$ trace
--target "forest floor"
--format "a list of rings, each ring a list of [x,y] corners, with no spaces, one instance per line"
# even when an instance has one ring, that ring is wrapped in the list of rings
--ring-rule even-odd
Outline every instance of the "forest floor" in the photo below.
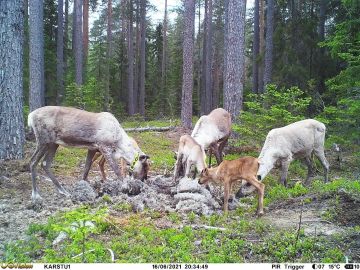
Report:
[[[360,197],[359,168],[353,152],[344,152],[342,169],[336,168],[336,157],[329,152],[327,157],[332,165],[331,178],[332,182],[324,184],[320,172],[309,188],[301,184],[306,174],[305,167],[300,161],[294,161],[289,170],[290,188],[285,188],[277,184],[277,173],[276,169],[266,180],[265,213],[261,218],[255,215],[257,197],[252,194],[235,202],[229,214],[225,216],[221,209],[221,187],[214,187],[217,191],[213,193],[220,206],[211,215],[202,215],[191,211],[181,212],[175,210],[173,196],[170,192],[160,191],[162,197],[154,208],[146,207],[136,211],[130,201],[123,201],[123,196],[110,196],[106,194],[97,198],[85,208],[70,198],[59,195],[40,169],[38,182],[43,200],[42,208],[35,208],[31,201],[31,185],[28,161],[35,146],[34,142],[26,142],[25,157],[23,161],[8,161],[0,163],[0,260],[5,261],[18,261],[77,262],[83,260],[89,262],[111,262],[107,248],[114,252],[116,262],[303,262],[317,261],[330,262],[360,261]],[[147,185],[152,188],[151,183],[160,177],[166,181],[170,179],[175,161],[173,151],[177,149],[178,140],[185,130],[176,129],[166,132],[148,132],[131,134],[138,142],[142,150],[152,157],[151,175]],[[78,183],[83,169],[86,151],[81,149],[60,148],[54,163],[54,173],[68,190],[72,190]],[[97,212],[106,207],[106,214],[101,215],[104,219],[96,232],[90,230],[86,240],[86,250],[91,250],[85,257],[76,255],[81,253],[78,236],[70,234],[71,241],[65,240],[60,246],[52,243],[63,229],[81,216],[94,221]],[[234,153],[234,148],[230,148],[226,157],[231,159],[244,155],[257,155],[257,148],[244,153]],[[89,178],[95,184],[101,178],[98,169],[94,166]],[[115,178],[108,169],[110,180]]]

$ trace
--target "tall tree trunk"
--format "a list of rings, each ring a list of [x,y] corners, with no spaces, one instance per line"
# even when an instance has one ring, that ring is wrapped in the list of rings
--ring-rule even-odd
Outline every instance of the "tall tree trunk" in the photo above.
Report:
[[[23,110],[23,53],[24,31],[24,0],[13,0],[11,1],[0,1],[0,81],[0,132],[1,136],[0,145],[0,159],[19,159],[23,158],[23,145],[25,141],[24,131]]]
[[[64,93],[64,36],[63,5],[63,0],[58,0],[57,29],[57,82],[58,86],[57,91],[57,104],[60,105],[63,99]]]
[[[129,115],[133,115],[135,114],[134,93],[134,61],[133,40],[133,7],[132,0],[129,0],[129,15],[127,29],[127,47],[128,69],[128,111]]]
[[[64,23],[64,74],[66,74],[68,66],[68,61],[67,63],[68,58],[69,40],[69,0],[65,0],[65,11],[64,18],[65,22]]]
[[[326,48],[323,47],[319,48],[319,56],[320,60],[318,73],[319,79],[318,85],[317,90],[318,88],[319,93],[324,93],[325,89],[326,89],[325,82],[325,69],[324,65],[325,49]],[[327,1],[325,0],[320,0],[319,15],[319,20],[318,31],[319,41],[323,41],[325,38],[325,29],[326,13],[326,9]]]
[[[193,80],[193,61],[194,39],[194,31],[195,9],[195,0],[185,0],[184,26],[183,56],[183,71],[182,94],[182,98],[181,117],[182,125],[187,128],[192,128],[192,102]]]
[[[243,86],[242,79],[244,71],[244,65],[245,57],[244,53],[245,43],[245,24],[246,2],[245,0],[240,1],[236,0],[227,0],[227,4],[225,28],[225,50],[224,61],[225,65],[224,82],[224,107],[232,116],[233,121],[236,121],[239,114],[242,108],[243,90]]]
[[[109,111],[110,90],[110,63],[111,53],[112,33],[112,0],[108,0],[107,15],[107,39],[106,60],[106,83],[105,92],[104,109],[105,111]]]
[[[135,56],[134,63],[135,61],[134,76],[134,101],[135,113],[139,113],[139,78],[140,60],[139,62],[140,56],[140,6],[140,0],[135,0],[136,4],[136,9],[135,13],[136,15],[135,20],[136,28],[135,26],[136,31],[135,35]]]
[[[271,82],[272,75],[273,55],[273,39],[274,17],[274,0],[268,0],[267,6],[266,19],[266,39],[265,58],[264,79],[264,87]]]
[[[265,36],[264,37],[265,29],[265,23],[264,18],[265,20],[264,7],[264,1],[266,0],[259,0],[259,54],[261,59],[263,59],[264,58],[265,44],[264,40]],[[259,93],[262,93],[264,89],[263,85],[264,69],[263,61],[259,62],[258,60],[258,73],[259,71],[258,78],[258,85]]]
[[[82,74],[83,70],[83,61],[82,34],[82,0],[74,0],[74,9],[75,15],[74,30],[75,36],[74,34],[74,38],[73,42],[74,44],[75,72],[75,81],[78,86],[81,86],[83,83],[83,78]]]
[[[259,31],[259,0],[255,0],[254,15],[254,28],[253,49],[253,54],[252,79],[253,83],[252,88],[253,93],[259,93],[258,86],[258,67],[259,47],[259,38],[260,40]]]
[[[87,58],[88,60],[89,41],[89,0],[83,0],[83,63],[86,70]]]
[[[43,9],[43,0],[30,0],[29,3],[29,16],[30,50],[29,68],[30,70],[30,89],[29,98],[30,112],[44,105],[44,41]]]
[[[204,99],[202,111],[203,114],[207,114],[211,111],[212,107],[212,80],[211,75],[212,53],[212,0],[205,0],[205,4],[204,33],[204,38],[203,61],[203,83],[202,88],[203,86],[203,91],[204,96],[202,98]]]
[[[166,96],[165,92],[167,91],[166,86],[166,73],[167,53],[167,19],[168,21],[167,14],[167,0],[165,0],[165,7],[163,25],[163,38],[161,64],[161,90],[163,94],[163,96]],[[166,102],[162,101],[161,104],[163,104]]]
[[[198,45],[198,65],[197,72],[198,70],[197,87],[197,91],[198,97],[197,95],[198,101],[198,110],[202,115],[202,110],[204,106],[203,104],[203,100],[202,89],[201,85],[202,85],[201,79],[202,75],[202,70],[201,72],[202,66],[201,46],[200,38],[201,34],[201,0],[199,0],[198,3],[198,32],[197,39],[199,40]]]
[[[144,116],[145,114],[145,78],[146,50],[145,46],[146,44],[146,0],[141,0],[141,19],[140,17],[141,35],[140,56],[140,82],[139,103],[139,113]]]

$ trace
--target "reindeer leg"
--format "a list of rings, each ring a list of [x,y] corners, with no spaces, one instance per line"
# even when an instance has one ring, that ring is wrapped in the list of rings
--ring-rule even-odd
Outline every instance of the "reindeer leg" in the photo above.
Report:
[[[95,150],[90,150],[89,148],[87,155],[85,165],[83,176],[83,180],[87,181],[88,175],[92,164],[101,154]]]
[[[212,147],[213,147],[213,149],[216,159],[218,165],[220,165],[221,161],[222,163],[222,158],[220,157],[218,144],[216,143],[214,143]]]
[[[103,155],[105,159],[108,163],[118,178],[122,180],[123,178],[120,171],[119,167],[112,155],[112,148],[107,146],[103,146],[99,149]]]
[[[324,169],[324,177],[325,183],[328,182],[328,178],[329,164],[324,154],[324,150],[322,149],[315,149],[314,153],[317,158],[318,156],[318,158],[322,164],[322,165]]]
[[[257,189],[258,193],[258,203],[257,214],[259,215],[263,215],[264,211],[263,210],[263,202],[265,185],[261,182],[257,180],[255,176],[245,177],[246,181],[247,181]]]
[[[102,156],[100,160],[98,165],[99,167],[100,172],[102,176],[102,182],[106,181],[105,166],[105,162],[106,160],[104,156]]]
[[[229,197],[230,187],[230,183],[225,180],[224,189],[224,211],[226,215],[228,212],[228,203]]]
[[[30,168],[32,183],[32,201],[34,202],[38,201],[42,199],[39,193],[38,188],[36,182],[36,167],[38,163],[47,151],[48,147],[46,144],[41,144],[43,145],[38,144],[36,149],[30,160]]]
[[[283,160],[282,159],[281,166],[281,175],[280,180],[281,184],[283,184],[286,188],[287,184],[287,178],[288,170],[291,160],[292,159],[288,158]]]
[[[49,145],[48,143],[48,151],[43,161],[42,167],[46,173],[52,181],[56,187],[58,192],[61,194],[68,196],[70,195],[58,181],[50,170],[51,165],[56,152],[59,145],[54,143],[50,143]]]
[[[223,150],[228,142],[228,138],[225,139],[221,142],[220,143],[218,147],[218,151],[220,162],[221,163],[223,159]]]
[[[314,169],[311,158],[310,156],[309,156],[305,158],[305,162],[308,168],[308,171],[307,176],[305,181],[305,185],[308,185],[310,181],[310,178],[314,176]]]
[[[126,162],[122,157],[120,160],[120,168],[122,176],[125,177],[127,176],[127,173]]]

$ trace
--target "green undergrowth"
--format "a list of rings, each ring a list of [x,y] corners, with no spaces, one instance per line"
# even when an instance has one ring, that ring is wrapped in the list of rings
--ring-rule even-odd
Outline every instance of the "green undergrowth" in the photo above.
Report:
[[[26,240],[9,243],[5,245],[0,260],[4,262],[102,262],[111,262],[111,257],[109,249],[114,252],[115,262],[122,263],[179,262],[238,263],[249,262],[344,262],[347,249],[347,245],[330,245],[331,241],[337,241],[331,237],[306,236],[303,231],[289,230],[281,230],[274,228],[263,220],[245,212],[231,211],[228,215],[218,214],[207,216],[199,216],[193,213],[182,215],[175,213],[169,214],[148,210],[138,214],[130,213],[127,206],[121,205],[116,208],[117,216],[105,207],[100,206],[92,208],[84,206],[69,212],[63,212],[51,217],[46,224],[32,224],[28,227]],[[55,245],[52,244],[60,232],[65,232],[69,235],[65,240]],[[158,220],[169,224],[165,228],[156,226]],[[349,229],[349,233],[360,234],[360,228]],[[347,236],[335,236],[343,238]]]

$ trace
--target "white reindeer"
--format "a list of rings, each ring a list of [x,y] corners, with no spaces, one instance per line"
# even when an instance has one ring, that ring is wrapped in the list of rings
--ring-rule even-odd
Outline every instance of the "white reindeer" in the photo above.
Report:
[[[214,152],[218,165],[222,162],[222,152],[231,134],[231,115],[225,110],[221,108],[215,109],[207,115],[201,116],[197,122],[191,135],[200,146],[205,150],[209,149],[209,167],[211,164],[211,156]]]
[[[47,106],[35,110],[28,115],[28,125],[33,129],[36,139],[37,144],[36,149],[30,160],[30,167],[32,183],[32,200],[36,201],[41,199],[36,182],[36,167],[42,157],[44,157],[42,167],[55,185],[60,194],[68,195],[68,193],[57,180],[50,170],[51,165],[57,149],[59,145],[87,148],[88,150],[85,167],[84,179],[91,166],[94,155],[99,151],[119,178],[122,178],[119,168],[116,162],[117,159],[124,158],[127,163],[132,163],[138,155],[142,158],[146,155],[137,147],[133,147],[133,142],[125,132],[115,117],[108,112],[94,113],[72,108],[56,106]]]
[[[191,136],[187,135],[182,135],[179,141],[179,147],[178,149],[174,173],[174,179],[176,180],[184,176],[189,177],[191,176],[191,170],[195,165],[196,170],[200,173],[206,166],[205,160],[206,156],[203,149]],[[192,176],[192,178],[195,178],[196,174],[195,172]]]
[[[293,123],[284,127],[273,129],[269,132],[259,157],[259,161],[260,165],[257,174],[258,180],[263,180],[265,177],[275,165],[276,163],[280,163],[282,169],[280,181],[282,184],[286,185],[287,172],[290,164],[293,159],[299,159],[304,158],[308,168],[308,174],[305,183],[307,184],[313,173],[313,166],[311,160],[312,152],[318,158],[324,167],[325,177],[325,182],[328,182],[328,176],[329,164],[325,157],[324,150],[324,145],[326,128],[324,124],[318,121],[312,119],[308,119]]]

